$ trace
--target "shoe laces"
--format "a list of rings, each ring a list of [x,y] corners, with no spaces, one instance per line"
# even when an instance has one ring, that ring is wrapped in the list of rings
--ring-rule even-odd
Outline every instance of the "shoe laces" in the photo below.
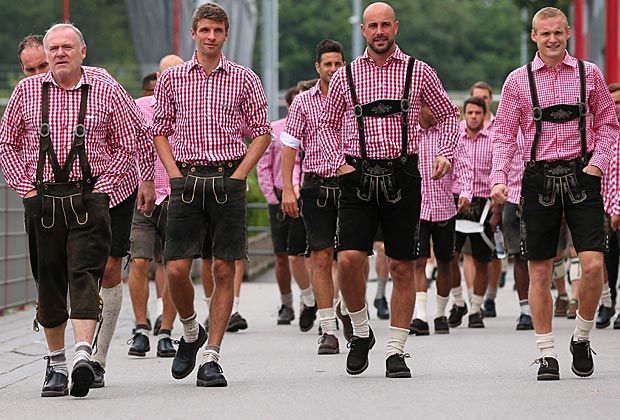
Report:
[[[575,342],[579,344],[584,343],[586,350],[588,354],[588,358],[592,356],[592,354],[597,355],[597,354],[591,347],[591,345],[590,340],[581,340],[579,339]]]
[[[534,360],[529,366],[532,366],[537,364],[544,367],[548,367],[548,363],[547,359],[548,358],[543,356]]]
[[[138,336],[143,335],[147,336],[146,335],[140,332],[136,332],[133,337],[127,340],[127,344],[130,345],[134,344],[135,343]]]
[[[405,354],[399,354],[398,357],[404,362],[405,359],[407,358],[411,358],[411,354],[407,353],[403,353]]]
[[[351,349],[353,351],[356,346],[360,340],[365,340],[370,338],[370,336],[368,337],[360,337],[353,335],[350,342],[347,343],[347,348]]]

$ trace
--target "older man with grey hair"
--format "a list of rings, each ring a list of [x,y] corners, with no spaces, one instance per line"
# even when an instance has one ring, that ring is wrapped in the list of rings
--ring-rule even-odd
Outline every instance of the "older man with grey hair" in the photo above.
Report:
[[[100,70],[81,66],[86,54],[86,46],[79,30],[71,24],[57,24],[48,29],[43,42],[50,68],[49,72],[26,78],[16,86],[0,124],[0,166],[8,183],[24,200],[26,229],[28,234],[32,271],[37,282],[38,298],[34,327],[43,326],[49,351],[42,396],[86,396],[94,379],[91,356],[97,321],[101,319],[102,302],[99,291],[111,241],[109,206],[124,194],[120,187],[124,176],[135,164],[136,126],[128,115],[132,112],[120,89]],[[65,350],[64,334],[69,317],[72,321],[75,343],[70,392]],[[69,312],[67,306],[67,292],[71,296]]]

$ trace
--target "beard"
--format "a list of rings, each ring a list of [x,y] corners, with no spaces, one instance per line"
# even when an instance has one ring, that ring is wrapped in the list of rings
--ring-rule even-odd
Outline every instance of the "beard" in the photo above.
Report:
[[[476,125],[471,125],[468,123],[466,123],[467,128],[472,131],[477,133],[478,132],[482,130],[484,123],[484,119],[480,124]]]
[[[374,46],[374,43],[368,43],[368,47],[374,52],[378,54],[382,54],[390,50],[390,49],[394,44],[394,39],[387,39],[386,42],[386,46],[382,48],[378,48]]]

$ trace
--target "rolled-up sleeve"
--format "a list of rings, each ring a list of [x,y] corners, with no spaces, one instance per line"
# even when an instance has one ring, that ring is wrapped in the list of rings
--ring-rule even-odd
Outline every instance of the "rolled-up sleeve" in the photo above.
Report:
[[[171,74],[169,70],[166,70],[160,77],[156,86],[154,94],[156,100],[154,110],[152,132],[153,137],[160,136],[170,137],[174,132],[174,127],[176,120],[176,103],[172,95],[171,82]]]
[[[494,122],[494,128],[492,137],[493,149],[492,169],[490,177],[490,183],[491,187],[497,184],[507,184],[508,174],[510,173],[511,163],[517,149],[517,135],[519,130],[521,109],[519,103],[518,88],[514,74],[509,75],[503,87],[500,101]]]
[[[245,94],[241,103],[241,107],[247,129],[251,135],[252,139],[271,133],[271,125],[268,116],[268,106],[265,94],[259,78],[254,72],[248,69],[246,73],[245,83],[246,85]]]
[[[318,138],[323,150],[324,156],[331,170],[334,172],[346,162],[341,143],[342,123],[346,108],[344,84],[344,77],[345,71],[343,67],[334,74],[330,83],[328,93],[323,110],[320,115],[319,120]]]

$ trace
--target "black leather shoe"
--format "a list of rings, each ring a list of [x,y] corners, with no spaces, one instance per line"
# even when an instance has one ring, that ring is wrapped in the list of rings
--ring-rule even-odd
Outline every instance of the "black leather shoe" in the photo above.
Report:
[[[483,313],[485,318],[492,318],[497,316],[496,311],[495,301],[492,299],[486,299],[484,302],[484,311]]]
[[[559,370],[559,366],[558,362],[555,358],[549,357],[542,357],[539,359],[535,360],[533,364],[539,364],[539,368],[537,374],[537,380],[541,381],[560,380]]]
[[[603,305],[600,305],[597,318],[595,324],[597,329],[602,329],[607,327],[611,324],[611,320],[615,313],[615,307],[607,307]]]
[[[231,315],[226,331],[229,332],[236,332],[240,330],[244,330],[248,328],[248,325],[246,320],[237,312],[235,312],[235,313]]]
[[[390,318],[390,313],[387,301],[385,297],[381,297],[383,298],[375,299],[374,302],[374,306],[377,310],[377,317],[380,319],[386,320]]]
[[[149,340],[147,336],[141,333],[136,333],[133,338],[128,341],[131,346],[128,351],[128,355],[133,356],[144,357],[149,350],[150,352],[150,345]]]
[[[434,319],[434,326],[435,334],[449,334],[449,326],[447,317],[443,316]]]
[[[162,319],[162,315],[160,314],[156,319],[155,323],[153,327],[153,335],[158,336],[161,329]]]
[[[358,337],[354,335],[348,346],[350,350],[347,357],[346,370],[350,375],[357,375],[363,373],[368,367],[368,354],[370,349],[372,349],[375,344],[375,338],[372,329],[369,329],[369,337],[365,338]]]
[[[68,393],[68,379],[66,375],[55,371],[53,369],[50,362],[49,356],[45,356],[45,359],[47,359],[47,364],[45,378],[43,386],[41,393],[41,397],[51,397],[66,396]]]
[[[533,330],[534,328],[531,316],[526,314],[521,313],[517,323],[516,330]]]
[[[620,316],[619,314],[616,318],[616,320],[614,322],[613,329],[620,329]]]
[[[70,394],[75,397],[85,397],[88,393],[90,388],[94,381],[94,371],[89,360],[80,360],[74,364],[71,376],[71,385]]]
[[[391,378],[411,378],[411,374],[410,370],[406,364],[404,359],[411,356],[407,353],[403,354],[394,354],[390,356],[386,359],[386,377]]]
[[[414,334],[418,336],[426,336],[430,334],[429,330],[429,326],[428,323],[420,319],[416,318],[411,321],[411,323],[409,329],[409,334]]]
[[[300,316],[299,323],[299,327],[302,332],[306,332],[313,328],[314,322],[316,319],[317,305],[310,307],[304,304]]]
[[[208,387],[227,387],[227,381],[219,364],[213,361],[204,364],[199,368],[197,376],[197,386]]]
[[[483,328],[485,327],[482,316],[481,312],[477,312],[469,315],[468,329],[469,328]]]
[[[291,308],[287,306],[283,305],[281,305],[280,309],[279,309],[277,321],[277,325],[290,325],[291,321],[295,320],[294,310]]]
[[[590,377],[594,371],[594,366],[592,354],[597,354],[591,349],[589,340],[580,340],[574,341],[571,337],[570,347],[570,351],[573,356],[571,367],[572,371],[578,376],[583,377]]]
[[[466,304],[463,306],[458,306],[454,303],[449,313],[448,322],[450,328],[455,328],[461,325],[463,317],[468,313],[468,309]]]
[[[104,380],[105,371],[103,367],[97,362],[96,361],[92,361],[90,362],[94,372],[94,381],[92,385],[91,384],[91,389],[96,388],[103,388],[105,385],[105,378]]]
[[[204,344],[207,340],[207,334],[203,327],[199,325],[199,334],[197,340],[191,343],[187,343],[183,338],[180,339],[178,349],[173,361],[171,370],[172,376],[176,379],[182,379],[188,376],[194,369],[196,361],[196,355],[198,351]]]
[[[164,337],[159,339],[157,347],[157,357],[167,358],[171,357],[175,357],[176,353],[176,350],[173,345],[172,339],[169,337]]]

